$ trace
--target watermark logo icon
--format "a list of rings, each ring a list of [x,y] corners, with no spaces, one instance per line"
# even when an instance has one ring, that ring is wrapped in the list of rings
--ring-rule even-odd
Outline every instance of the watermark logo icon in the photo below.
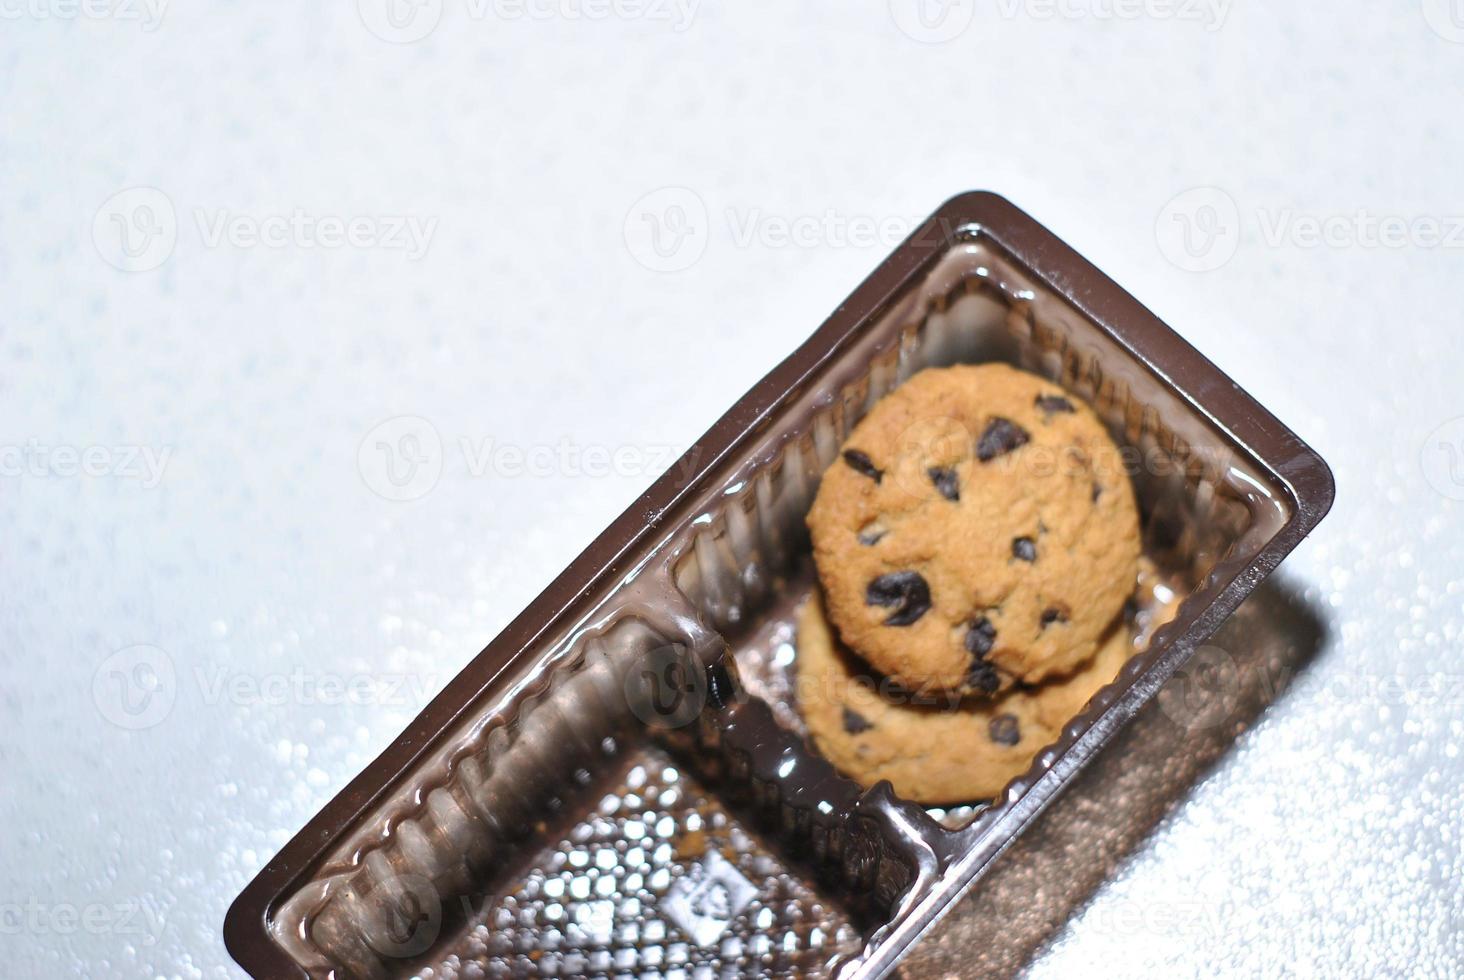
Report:
[[[384,499],[399,502],[415,500],[424,496],[435,487],[441,475],[444,456],[442,440],[436,428],[426,419],[415,416],[401,416],[384,421],[368,432],[358,448],[358,469],[365,485]]]
[[[1443,424],[1427,437],[1420,452],[1420,462],[1425,479],[1436,492],[1452,500],[1464,500],[1464,417],[1458,417]]]
[[[159,268],[171,255],[177,243],[178,225],[176,211],[170,198],[162,191],[152,187],[140,186],[126,189],[115,194],[99,207],[94,217],[92,235],[95,246],[102,258],[117,269],[127,272],[144,272]]]
[[[889,9],[892,18],[902,33],[913,40],[927,44],[939,44],[953,40],[965,32],[973,22],[975,10],[975,0],[890,0]]]
[[[1241,221],[1239,209],[1234,199],[1223,190],[1213,187],[1201,187],[1186,191],[1172,198],[1161,211],[1156,222],[1155,235],[1161,253],[1178,268],[1193,272],[1213,271],[1228,263],[1235,254],[1240,243]]]
[[[628,706],[635,717],[648,726],[664,729],[680,728],[694,721],[701,712],[707,701],[707,678],[694,653],[684,645],[670,644],[652,648],[627,670],[623,683]]]
[[[421,40],[434,31],[440,21],[443,10],[443,0],[357,0],[358,13],[362,22],[369,31],[382,40],[395,44],[407,44]]]
[[[1242,678],[1240,668],[1225,650],[1214,646],[1201,646],[1161,689],[1158,698],[1161,710],[1174,722],[1188,731],[1206,730],[1221,725],[1231,718],[1239,702]]]
[[[889,467],[894,480],[900,488],[915,499],[927,499],[934,487],[947,496],[959,492],[953,465],[969,454],[976,441],[971,431],[956,418],[944,416],[921,418],[905,429],[897,436]],[[845,456],[841,465],[849,463],[849,457]]]
[[[111,723],[127,730],[141,730],[153,727],[163,721],[172,710],[177,697],[178,685],[175,666],[169,653],[155,646],[143,644],[131,646],[114,652],[100,664],[93,675],[92,686],[93,700],[102,716]]]
[[[700,260],[708,244],[709,217],[705,202],[694,192],[684,187],[667,187],[650,192],[635,202],[627,213],[624,223],[624,238],[631,255],[645,268],[658,272],[675,272],[685,270]]]
[[[371,891],[368,897],[368,907],[373,905],[381,909],[384,917],[380,929],[365,929],[362,934],[373,950],[387,957],[401,959],[418,956],[432,946],[440,933],[443,911],[441,898],[431,881],[421,875],[397,875],[383,878]]]
[[[1464,0],[1422,0],[1422,14],[1432,30],[1441,38],[1452,43],[1464,43]]]

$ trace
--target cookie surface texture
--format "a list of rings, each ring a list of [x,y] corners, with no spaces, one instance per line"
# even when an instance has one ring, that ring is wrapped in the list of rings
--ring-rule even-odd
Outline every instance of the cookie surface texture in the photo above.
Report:
[[[899,796],[931,806],[993,799],[1010,780],[1027,769],[1037,751],[1049,744],[1097,691],[1114,678],[1133,651],[1130,636],[1120,623],[1106,636],[1093,660],[1076,672],[1033,689],[1016,688],[994,698],[959,699],[946,694],[891,693],[867,667],[837,642],[816,595],[799,612],[796,661],[798,707],[818,751],[843,773],[868,788],[887,778]]]
[[[825,474],[808,519],[818,573],[827,598],[828,614],[842,640],[879,672],[916,691],[987,693],[1069,672],[1090,658],[1134,587],[1140,550],[1139,517],[1123,459],[1094,412],[1058,385],[1000,363],[925,370],[879,401],[850,434],[839,457]]]

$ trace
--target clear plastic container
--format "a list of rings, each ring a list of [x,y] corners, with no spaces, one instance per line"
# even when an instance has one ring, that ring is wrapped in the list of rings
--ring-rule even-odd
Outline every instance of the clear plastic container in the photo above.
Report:
[[[404,733],[280,852],[236,900],[224,928],[230,952],[252,975],[343,977],[882,975],[982,874],[992,861],[1325,514],[1333,494],[1329,469],[1308,447],[1136,301],[1009,202],[977,192],[950,200],[858,288],[814,336],[735,405],[696,446],[603,534],[432,702]],[[1163,624],[1154,616],[1145,647],[996,800],[933,811],[895,797],[886,783],[867,790],[837,773],[805,740],[790,684],[794,608],[811,586],[804,513],[846,433],[878,398],[923,367],[1002,360],[1054,379],[1091,404],[1129,453],[1158,600],[1173,598]]]

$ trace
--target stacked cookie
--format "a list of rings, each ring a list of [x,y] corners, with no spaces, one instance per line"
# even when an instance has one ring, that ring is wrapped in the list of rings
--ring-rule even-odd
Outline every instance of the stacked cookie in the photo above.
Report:
[[[840,459],[827,472],[808,518],[824,601],[811,600],[800,618],[797,696],[818,749],[844,772],[869,785],[888,778],[900,794],[926,803],[948,803],[993,797],[1119,669],[1133,647],[1121,614],[1135,587],[1140,553],[1138,512],[1121,456],[1093,411],[1051,382],[1001,364],[926,370],[880,401],[849,436]]]

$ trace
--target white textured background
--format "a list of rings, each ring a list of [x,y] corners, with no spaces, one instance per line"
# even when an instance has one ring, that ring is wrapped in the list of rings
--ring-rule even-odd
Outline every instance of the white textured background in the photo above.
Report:
[[[1464,531],[1464,465],[1448,470],[1448,444],[1464,452],[1459,282],[1464,281],[1463,3],[1139,0],[1038,0],[929,0],[925,31],[908,4],[709,0],[663,13],[626,0],[606,18],[594,0],[540,0],[533,18],[471,0],[429,0],[393,35],[377,0],[246,3],[130,0],[0,0],[0,973],[17,976],[232,976],[219,925],[238,888],[683,447],[813,328],[889,249],[858,230],[895,236],[954,192],[980,187],[1005,193],[1114,276],[1315,445],[1337,472],[1337,508],[1282,572],[1326,633],[1314,658],[1027,964],[1034,975],[1210,976],[1213,972],[1457,976],[1463,971]],[[411,450],[424,459],[405,503],[382,498],[382,471],[357,465],[363,440]],[[249,242],[247,224],[294,216],[357,222],[358,244],[326,248],[308,224],[269,245]],[[481,464],[489,444],[575,453],[527,474],[502,453]],[[1454,242],[1435,243],[1426,223],[1383,245],[1373,222],[1432,218]],[[432,231],[420,255],[383,232],[401,215]],[[123,224],[147,269],[120,272]],[[649,251],[648,218],[682,234]],[[620,473],[605,476],[596,453],[618,450]]]

